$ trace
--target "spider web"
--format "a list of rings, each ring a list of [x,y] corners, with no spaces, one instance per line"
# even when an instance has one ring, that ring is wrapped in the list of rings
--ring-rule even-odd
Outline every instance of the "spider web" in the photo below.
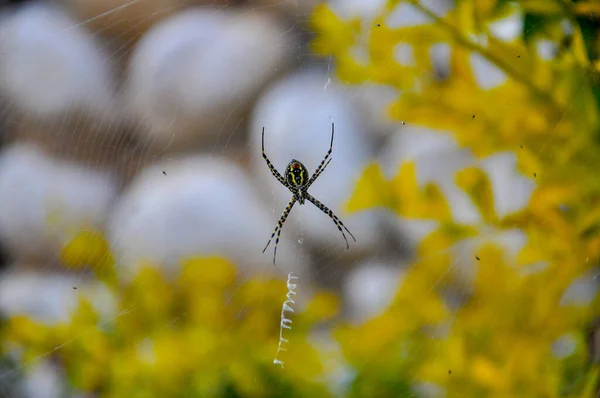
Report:
[[[277,154],[287,147],[276,140],[287,137],[286,124],[295,123],[301,110],[288,109],[284,119],[272,113],[258,117],[267,89],[289,74],[312,70],[322,75],[319,91],[330,77],[330,65],[308,53],[307,10],[295,1],[259,2],[238,5],[215,1],[201,2],[136,0],[109,5],[78,2],[30,2],[2,5],[3,88],[1,114],[5,164],[4,192],[13,191],[12,198],[6,196],[3,233],[7,236],[2,305],[7,316],[23,314],[52,325],[67,320],[82,295],[92,298],[106,316],[104,323],[137,309],[133,306],[116,314],[108,293],[95,286],[90,271],[67,269],[57,259],[59,248],[83,229],[104,230],[121,257],[119,263],[132,265],[144,255],[175,275],[179,259],[195,254],[224,255],[238,264],[246,280],[252,276],[269,273],[285,284],[285,276],[292,270],[309,285],[309,250],[305,248],[306,227],[302,214],[290,217],[279,246],[277,268],[271,265],[271,252],[260,252],[288,199],[282,188],[267,184],[266,164],[252,164],[258,147],[251,142],[262,124],[269,133],[268,147],[281,171],[291,154]],[[10,364],[0,372],[2,396],[12,396],[22,389],[25,396],[56,396],[64,380],[52,361],[54,353],[86,337],[86,333],[62,343],[38,358]],[[323,150],[306,165],[314,168],[327,150],[327,133],[312,145]],[[136,270],[123,267],[116,270],[122,280],[134,275]],[[333,117],[326,112],[320,121],[325,134]],[[151,27],[169,23],[169,17],[176,21],[156,34]],[[335,260],[341,251],[325,248],[322,252]],[[212,196],[205,204],[187,201]],[[193,91],[183,89],[190,81],[197,86]],[[160,40],[171,40],[172,44],[162,49]],[[139,195],[155,196],[146,204]],[[142,229],[150,232],[140,240]],[[329,233],[329,240],[341,238]],[[299,144],[300,134],[291,144]],[[304,159],[300,150],[295,156]]]
[[[5,266],[0,285],[0,309],[8,315],[22,314],[53,325],[66,320],[82,295],[90,296],[104,315],[103,324],[141,310],[134,305],[117,313],[111,295],[97,285],[89,269],[70,269],[59,262],[59,249],[83,229],[104,231],[117,257],[119,279],[133,279],[141,260],[149,261],[171,276],[177,275],[180,259],[197,254],[225,256],[237,265],[244,282],[258,275],[268,275],[284,286],[290,271],[299,277],[296,300],[303,301],[318,287],[340,292],[346,301],[343,315],[359,320],[377,313],[391,301],[421,230],[427,231],[427,225],[398,226],[385,210],[348,214],[343,208],[364,168],[373,158],[382,159],[388,174],[398,169],[398,155],[420,153],[433,164],[427,172],[441,183],[440,162],[456,168],[465,163],[465,154],[458,151],[438,162],[432,148],[448,146],[437,137],[409,142],[397,137],[429,132],[385,119],[384,108],[399,93],[367,82],[353,87],[337,81],[334,60],[315,56],[307,47],[311,37],[308,27],[311,5],[296,0],[226,1],[145,0],[98,2],[60,0],[44,3],[3,4],[0,25],[0,131],[3,144],[0,167],[0,224],[4,237]],[[292,195],[272,177],[260,153],[260,132],[264,126],[266,152],[280,174],[291,159],[299,159],[312,173],[329,148],[331,122],[336,125],[331,164],[311,188],[311,194],[332,209],[357,238],[346,252],[344,241],[331,219],[310,204],[295,206],[285,224],[277,251],[277,267],[272,266],[273,241],[265,253],[260,253]],[[65,377],[53,360],[54,353],[88,337],[83,333],[58,345],[40,357],[0,363],[0,396],[60,396]],[[383,2],[339,1],[332,4],[342,16],[374,14]],[[439,1],[429,7],[443,14],[449,2]],[[458,197],[456,214],[469,214]],[[400,47],[396,58],[406,61],[411,57]],[[515,193],[527,195],[530,188],[516,185]],[[257,286],[255,294],[271,297]],[[282,353],[287,364],[295,359]],[[484,79],[496,79],[489,70]],[[326,338],[315,344],[328,346]],[[243,351],[242,342],[233,345]]]

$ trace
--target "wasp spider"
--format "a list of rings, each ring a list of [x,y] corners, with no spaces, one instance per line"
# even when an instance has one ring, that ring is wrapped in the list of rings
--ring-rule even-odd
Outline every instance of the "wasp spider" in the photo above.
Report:
[[[275,266],[275,261],[277,246],[280,238],[282,227],[296,201],[301,205],[305,205],[305,199],[312,203],[319,209],[330,217],[341,233],[347,244],[347,249],[350,247],[344,231],[348,232],[356,243],[355,238],[338,217],[327,207],[307,192],[311,185],[312,185],[325,169],[331,160],[330,157],[333,148],[334,126],[332,122],[332,130],[331,141],[329,150],[322,161],[317,168],[313,175],[310,177],[307,169],[300,161],[293,159],[286,168],[285,178],[280,174],[270,161],[265,152],[264,147],[264,126],[262,132],[262,155],[274,177],[283,185],[289,189],[293,195],[291,199],[280,218],[272,234],[263,251],[263,254],[276,234],[273,262]]]

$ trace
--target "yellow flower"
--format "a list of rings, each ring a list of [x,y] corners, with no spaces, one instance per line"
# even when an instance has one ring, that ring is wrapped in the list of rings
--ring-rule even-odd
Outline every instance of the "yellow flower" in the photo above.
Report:
[[[303,396],[329,396],[321,381],[325,371],[319,355],[309,342],[309,333],[314,323],[331,317],[337,307],[337,300],[328,293],[318,294],[305,312],[298,307],[293,314],[293,330],[285,330],[288,351],[281,353],[286,365],[285,372],[273,364],[278,342],[281,307],[287,291],[284,280],[253,278],[238,280],[235,266],[220,258],[192,258],[182,265],[181,275],[175,279],[164,276],[156,267],[144,266],[131,282],[123,284],[112,292],[118,295],[119,309],[111,320],[103,323],[90,303],[82,299],[68,323],[51,326],[42,326],[24,317],[11,318],[6,329],[6,341],[23,351],[28,361],[51,352],[65,370],[71,385],[79,390],[107,397],[140,396],[224,396],[228,394],[259,396],[268,391],[276,395],[285,390]]]
[[[73,268],[79,268],[86,265],[99,267],[104,265],[108,266],[112,266],[113,262],[113,258],[108,244],[102,234],[99,232],[88,230],[84,230],[76,234],[74,238],[63,247],[60,253],[60,260],[67,266]]]
[[[92,230],[81,230],[60,250],[59,257],[62,264],[69,268],[78,269],[85,267],[90,267],[99,279],[105,282],[110,286],[115,287],[117,284],[114,269],[114,258],[107,241],[101,232]]]
[[[573,281],[600,261],[600,214],[596,205],[600,196],[600,185],[594,165],[600,165],[598,83],[589,72],[598,65],[590,60],[585,36],[580,24],[575,22],[567,35],[559,18],[572,18],[565,10],[575,13],[592,6],[585,2],[558,5],[542,1],[497,2],[487,1],[458,1],[455,8],[442,17],[421,2],[389,1],[375,18],[377,28],[364,22],[357,31],[355,20],[344,21],[324,4],[316,9],[314,19],[320,22],[316,40],[323,55],[332,56],[339,66],[337,77],[347,84],[388,84],[402,93],[387,111],[393,120],[449,132],[479,159],[505,150],[515,153],[519,171],[537,184],[527,207],[502,217],[496,211],[496,193],[485,170],[474,165],[456,172],[456,185],[468,194],[483,220],[475,226],[456,223],[438,186],[418,186],[414,162],[403,162],[396,176],[387,180],[376,162],[367,166],[346,206],[350,212],[385,207],[400,217],[432,220],[438,228],[418,243],[413,261],[389,310],[359,326],[341,325],[336,334],[344,353],[358,373],[351,387],[354,395],[376,394],[403,395],[408,380],[437,385],[450,397],[479,396],[499,397],[588,396],[598,372],[586,364],[584,341],[577,338],[572,350],[559,359],[552,351],[556,341],[566,335],[582,336],[585,325],[598,313],[597,296],[591,306],[563,305],[561,299]],[[499,18],[523,9],[545,20],[524,35],[511,40],[498,40],[488,33],[490,25]],[[409,5],[428,16],[431,21],[399,28],[385,24],[395,18],[398,5]],[[487,236],[516,230],[526,237],[523,248],[514,256],[489,240]],[[436,76],[437,70],[430,51],[431,46],[442,43],[449,45],[449,70],[445,76]],[[482,87],[473,64],[474,58],[505,77],[492,87]],[[562,53],[551,59],[542,59],[535,48],[538,39],[555,40]],[[394,64],[393,53],[398,45],[412,48],[416,58],[413,67]],[[362,68],[357,68],[349,49],[361,46],[369,56]],[[462,270],[473,268],[474,280],[461,278]],[[466,262],[463,248],[473,247],[472,260]],[[392,377],[399,381],[394,387],[385,382]]]
[[[338,296],[333,293],[320,292],[313,296],[307,306],[306,310],[307,314],[311,317],[311,321],[314,322],[326,321],[334,317],[338,313],[340,304]]]

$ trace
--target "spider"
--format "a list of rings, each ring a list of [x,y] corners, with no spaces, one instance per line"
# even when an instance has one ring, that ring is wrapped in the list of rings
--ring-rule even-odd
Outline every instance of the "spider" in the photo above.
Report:
[[[333,148],[334,126],[332,122],[332,130],[331,141],[329,150],[322,161],[317,168],[313,175],[309,179],[309,174],[307,168],[302,163],[293,158],[286,168],[285,174],[285,178],[280,174],[270,161],[265,152],[264,145],[264,126],[262,130],[262,155],[274,177],[292,192],[293,196],[285,209],[263,251],[263,254],[276,234],[273,263],[275,265],[276,252],[281,233],[282,227],[296,201],[301,205],[305,205],[305,199],[314,204],[317,208],[329,216],[340,231],[347,244],[347,249],[349,249],[349,244],[344,231],[345,229],[356,243],[355,238],[338,217],[327,207],[307,192],[308,188],[312,185],[325,169],[331,160],[330,157]]]

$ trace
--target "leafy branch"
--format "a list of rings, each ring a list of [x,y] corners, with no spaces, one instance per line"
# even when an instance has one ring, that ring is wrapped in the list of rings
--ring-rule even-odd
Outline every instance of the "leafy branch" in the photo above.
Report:
[[[530,77],[514,68],[507,62],[500,57],[490,52],[485,48],[466,37],[462,34],[451,24],[444,19],[440,17],[428,8],[422,5],[417,0],[411,0],[411,4],[416,8],[425,14],[433,20],[441,27],[450,32],[456,42],[468,49],[481,55],[487,60],[495,65],[517,81],[528,87],[536,95],[551,106],[553,110],[559,114],[564,114],[563,106],[556,101],[552,94],[539,87],[531,81]]]

